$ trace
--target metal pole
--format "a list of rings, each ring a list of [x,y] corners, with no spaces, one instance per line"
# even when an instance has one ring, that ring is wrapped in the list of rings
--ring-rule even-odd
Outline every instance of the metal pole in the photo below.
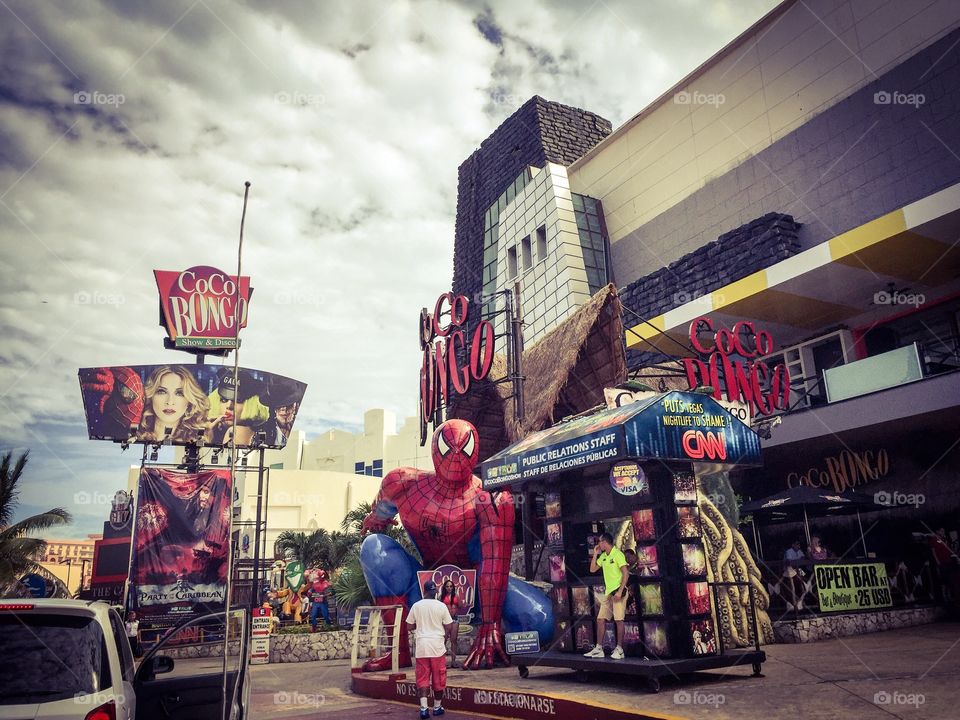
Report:
[[[260,565],[261,533],[263,529],[261,522],[263,493],[264,469],[264,449],[260,448],[259,453],[258,476],[258,486],[256,510],[255,538],[254,547],[254,555],[253,562],[254,572],[252,580],[252,603],[251,607],[258,607],[261,601],[260,592]],[[241,498],[241,507],[244,504]]]
[[[525,415],[524,398],[524,384],[522,355],[523,351],[522,311],[520,287],[519,280],[514,284],[514,316],[512,320],[513,328],[514,357],[515,365],[514,393],[515,411],[517,423],[522,423]]]
[[[524,560],[524,572],[525,578],[527,581],[534,579],[535,569],[532,556],[534,544],[534,537],[531,523],[535,514],[533,511],[534,495],[532,492],[524,491],[512,494],[515,500],[518,496],[522,499],[521,514]]]
[[[810,546],[810,534],[808,518],[807,513],[806,506],[804,503],[803,507],[804,519],[805,531],[808,550]]]
[[[223,660],[222,695],[222,720],[227,720],[232,706],[232,691],[228,696],[228,668],[231,594],[233,587],[233,514],[232,507],[229,516],[229,527],[230,549],[227,559],[227,585],[224,604],[225,620]],[[242,266],[242,255],[243,237],[249,190],[251,183],[246,180],[245,185],[238,246],[236,288],[234,299],[235,342],[233,376],[235,393],[238,389],[239,363],[239,337],[241,318],[239,303]],[[238,412],[233,412],[230,461],[231,495],[230,499],[232,504],[233,483],[236,477],[237,454],[236,445],[236,431]],[[241,666],[245,661],[245,654],[241,646],[239,654],[238,681],[243,675],[245,668]]]
[[[868,558],[868,553],[867,548],[865,542],[865,538],[862,525],[861,517],[859,509],[857,509],[857,516],[862,545],[864,553],[864,558]]]

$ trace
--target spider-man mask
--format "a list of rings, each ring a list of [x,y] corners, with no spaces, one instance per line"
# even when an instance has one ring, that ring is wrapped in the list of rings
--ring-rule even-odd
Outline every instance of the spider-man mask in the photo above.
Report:
[[[144,405],[144,388],[140,376],[128,367],[111,368],[114,375],[113,392],[107,401],[104,408],[104,414],[121,422],[127,427],[139,424],[142,416]]]
[[[466,482],[472,475],[478,461],[479,452],[477,432],[471,423],[457,418],[443,423],[435,430],[432,443],[432,456],[436,474],[440,479],[457,484]]]

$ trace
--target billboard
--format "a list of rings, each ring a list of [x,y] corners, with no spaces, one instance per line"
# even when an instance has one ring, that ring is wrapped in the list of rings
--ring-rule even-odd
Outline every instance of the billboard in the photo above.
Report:
[[[236,416],[236,445],[242,447],[283,448],[292,429],[306,388],[305,383],[262,371],[241,368],[235,384],[232,367],[208,365],[171,365],[160,365],[86,368],[78,370],[89,438],[133,443],[185,445],[202,442],[207,446],[229,446],[232,439],[234,417]]]
[[[146,620],[157,623],[175,623],[192,616],[223,610],[227,583],[228,554],[230,550],[231,483],[229,471],[220,469],[196,473],[190,473],[154,468],[142,468],[140,476],[130,572],[129,607]]]
[[[182,271],[154,270],[160,298],[162,318],[170,340],[176,348],[234,349],[237,345],[235,319],[239,316],[241,329],[246,326],[248,305],[252,291],[249,277],[235,277],[211,266],[195,266]]]

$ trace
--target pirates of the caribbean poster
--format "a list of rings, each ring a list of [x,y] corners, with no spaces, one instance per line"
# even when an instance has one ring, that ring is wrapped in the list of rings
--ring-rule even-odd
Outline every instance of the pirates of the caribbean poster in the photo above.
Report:
[[[130,575],[130,609],[136,610],[142,619],[155,623],[175,623],[196,615],[223,610],[227,583],[231,502],[230,472],[223,470],[188,473],[144,467],[140,476]]]

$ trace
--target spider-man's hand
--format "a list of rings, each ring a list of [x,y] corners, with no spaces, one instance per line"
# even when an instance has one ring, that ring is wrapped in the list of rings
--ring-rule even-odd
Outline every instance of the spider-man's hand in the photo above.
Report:
[[[361,529],[361,534],[366,534],[372,532],[378,533],[383,531],[389,526],[395,526],[399,523],[394,519],[383,519],[377,516],[376,511],[371,511],[363,521]]]
[[[508,666],[510,661],[503,648],[502,634],[499,621],[493,622],[483,622],[478,628],[477,635],[469,652],[463,664],[464,669],[474,670],[481,667],[492,668],[498,659]]]
[[[113,372],[108,368],[96,368],[91,371],[85,372],[81,380],[81,386],[82,390],[94,393],[100,393],[101,396],[98,402],[98,408],[101,415],[104,411],[105,405],[108,399],[113,392],[115,383],[115,378]]]

